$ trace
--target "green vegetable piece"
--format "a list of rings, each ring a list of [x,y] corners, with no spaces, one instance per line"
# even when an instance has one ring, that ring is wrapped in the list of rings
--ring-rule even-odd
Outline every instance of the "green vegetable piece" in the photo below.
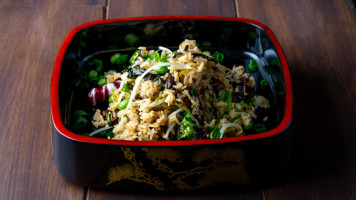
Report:
[[[278,60],[279,59],[273,59],[272,61],[271,59],[271,64],[269,65],[274,66],[278,66],[276,67],[280,66],[280,64]]]
[[[109,103],[113,103],[113,96],[110,96],[108,100]]]
[[[109,124],[111,127],[112,121],[112,115],[113,114],[109,113],[109,118],[108,116],[109,120]]]
[[[107,82],[106,78],[102,78],[98,81],[98,85],[101,87],[107,84]]]
[[[219,123],[220,125],[220,120],[217,120],[217,122],[215,126],[215,127],[210,134],[210,139],[216,139],[220,137],[220,128],[218,128]]]
[[[93,78],[98,76],[98,72],[94,70],[90,70],[88,74],[88,77],[92,79]]]
[[[211,47],[212,45],[213,44],[209,41],[206,41],[202,43],[202,46],[207,47]]]
[[[125,100],[121,101],[118,107],[118,108],[120,111],[125,109],[127,106],[129,102],[129,99],[123,99]]]
[[[168,71],[168,66],[163,66],[159,67],[153,70],[159,74],[163,74],[162,75],[167,73]]]
[[[131,82],[126,82],[123,86],[123,91],[125,92],[129,92],[131,88]]]
[[[80,41],[80,43],[81,47],[86,48],[87,48],[87,43],[83,41]]]
[[[250,121],[250,124],[246,126],[244,124],[243,127],[244,129],[248,130],[252,128],[253,127],[253,123],[254,122]]]
[[[73,125],[73,128],[76,129],[80,129],[84,127],[88,122],[86,118],[84,117],[79,117]]]
[[[117,53],[113,55],[112,55],[110,59],[110,62],[117,65],[121,65],[125,63],[128,57],[128,54],[123,54]]]
[[[75,86],[83,88],[89,88],[89,84],[85,82],[82,82],[81,78],[80,80],[79,78],[75,84]]]
[[[261,133],[266,131],[266,129],[264,125],[262,124],[256,124],[254,127],[254,128],[257,133]]]
[[[87,133],[83,133],[82,136],[89,136],[89,134]]]
[[[86,116],[89,116],[89,114],[83,110],[76,110],[74,113],[74,118],[76,122],[80,117]]]
[[[110,70],[105,73],[108,74],[112,75],[118,71],[115,70]]]
[[[284,90],[285,86],[284,82],[275,82],[274,84],[273,82],[273,87],[277,90]]]
[[[220,91],[219,94],[217,101],[220,102],[220,101],[224,101],[226,97],[226,92],[224,89]]]
[[[239,119],[240,117],[241,119],[241,114],[240,114],[236,116],[231,119],[230,122],[232,123]]]
[[[210,134],[210,139],[218,139],[220,136],[220,128],[214,128],[212,132]]]
[[[258,66],[258,64],[256,60],[252,59],[250,59],[249,68],[250,71],[253,72],[257,70]]]
[[[255,39],[256,37],[256,33],[252,31],[250,32],[249,33],[249,38],[251,39]]]
[[[193,96],[199,96],[199,92],[194,88],[190,88],[192,89],[190,91]]]
[[[164,55],[162,56],[157,60],[160,62],[168,62],[168,59],[171,57],[167,55]]]
[[[231,92],[227,92],[226,95],[225,100],[227,103],[226,111],[229,111],[231,108],[232,103],[232,99]]]
[[[81,82],[79,85],[79,87],[85,88],[89,88],[89,84],[84,82]]]
[[[263,79],[263,80],[260,81],[260,86],[263,87],[267,86],[268,85],[268,81]]]
[[[101,60],[94,58],[92,61],[88,62],[89,67],[90,66],[95,66],[93,65],[97,66],[97,67],[96,71],[99,72],[101,72],[103,68],[103,64],[102,60]]]
[[[181,134],[179,138],[179,139],[186,138],[190,139],[194,132],[194,128],[196,125],[193,121],[192,123],[191,117],[189,113],[190,112],[186,112],[186,113],[183,119],[180,123],[181,129]]]
[[[211,55],[209,51],[203,51],[202,54],[210,56]]]
[[[105,136],[110,137],[114,137],[115,134],[111,131],[105,134],[107,135]]]
[[[158,60],[160,56],[158,52],[156,51],[154,52],[150,55],[150,59],[153,60],[159,61]]]
[[[87,78],[87,73],[83,70],[82,69],[79,73],[79,77],[82,79],[86,80]]]
[[[136,50],[132,55],[129,61],[129,62],[131,65],[140,52],[140,50]]]
[[[224,59],[224,55],[223,54],[218,52],[217,50],[216,53],[215,51],[213,55],[212,53],[212,57],[220,63],[222,63],[223,59]]]
[[[83,38],[87,38],[88,36],[87,30],[84,30],[81,34],[81,35]]]
[[[135,46],[135,45],[139,40],[139,38],[133,33],[129,33],[131,34],[127,34],[124,38],[124,41],[131,46]]]

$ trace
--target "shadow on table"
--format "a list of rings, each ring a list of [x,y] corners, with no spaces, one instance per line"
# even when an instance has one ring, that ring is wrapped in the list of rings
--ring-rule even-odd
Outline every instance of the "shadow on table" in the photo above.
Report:
[[[345,91],[336,76],[332,65],[326,67],[324,71],[313,71],[313,67],[309,67],[310,71],[302,73],[302,70],[297,71],[293,74],[294,110],[292,128],[293,132],[290,177],[288,182],[317,180],[322,182],[323,180],[328,179],[344,169],[348,162],[347,151],[351,150],[351,143],[347,140],[349,129],[346,127],[348,122],[343,120],[347,117],[348,110],[347,105],[343,105],[339,100],[345,97]]]

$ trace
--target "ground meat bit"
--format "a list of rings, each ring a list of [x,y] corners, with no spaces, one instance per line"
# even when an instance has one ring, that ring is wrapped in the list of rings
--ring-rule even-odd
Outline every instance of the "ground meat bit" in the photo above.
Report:
[[[184,54],[182,52],[178,52],[172,56],[174,57],[172,58],[177,58],[175,57],[179,56]]]
[[[179,112],[177,116],[179,122],[181,122],[183,119],[185,115],[185,113],[183,112]]]
[[[211,61],[215,63],[215,64],[218,63],[214,58],[200,53],[193,53],[194,58],[195,57],[199,56],[204,58],[208,60],[209,61]],[[213,69],[215,67],[214,65]]]
[[[174,77],[170,74],[172,73],[169,73],[165,83],[165,87],[168,89],[171,89],[175,83],[174,82]]]
[[[142,99],[142,97],[138,94],[136,94],[135,99]]]
[[[188,51],[189,49],[189,45],[186,45],[184,49],[184,51]]]
[[[244,93],[245,93],[244,89],[244,85],[245,84],[241,83],[237,86],[238,88],[238,92],[234,93],[234,97],[235,97],[237,101],[241,101],[245,99],[245,97]]]
[[[225,87],[223,83],[219,80],[214,78],[211,78],[210,84],[212,87],[214,93],[216,94]]]

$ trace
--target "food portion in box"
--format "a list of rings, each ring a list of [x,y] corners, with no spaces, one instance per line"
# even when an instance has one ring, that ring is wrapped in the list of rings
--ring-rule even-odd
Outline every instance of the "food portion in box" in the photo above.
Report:
[[[91,137],[102,137],[110,139],[147,141],[168,140],[182,140],[215,139],[239,136],[252,133],[260,133],[266,131],[264,123],[254,123],[259,116],[257,111],[262,111],[270,109],[270,104],[268,99],[261,95],[256,94],[255,89],[256,85],[266,86],[267,82],[263,79],[259,84],[251,74],[247,73],[243,65],[223,66],[224,55],[218,51],[214,52],[202,51],[197,45],[195,40],[185,40],[179,46],[177,52],[161,46],[156,50],[139,47],[132,55],[120,53],[113,53],[110,57],[110,63],[118,69],[104,72],[103,60],[94,57],[87,63],[90,69],[81,72],[83,78],[77,80],[76,85],[84,90],[89,90],[87,100],[91,102],[91,108],[79,108],[73,113],[72,128],[84,135]],[[259,69],[256,61],[251,58],[248,71],[253,72]],[[259,122],[267,121],[269,116],[264,116]]]

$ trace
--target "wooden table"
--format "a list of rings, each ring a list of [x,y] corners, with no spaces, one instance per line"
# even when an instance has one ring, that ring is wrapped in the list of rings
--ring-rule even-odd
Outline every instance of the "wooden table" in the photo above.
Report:
[[[80,0],[76,1],[64,0],[28,0],[24,1],[2,0],[0,4],[0,45],[2,49],[0,56],[0,199],[151,199],[155,198],[188,199],[218,198],[223,199],[356,199],[356,30],[356,12],[352,0],[310,0],[294,1],[272,0],[106,0]],[[54,163],[51,139],[50,88],[51,77],[55,59],[62,42],[69,31],[80,24],[95,20],[152,15],[211,15],[250,18],[264,23],[274,31],[286,55],[292,77],[294,94],[293,138],[292,173],[290,179],[280,184],[224,194],[209,195],[146,195],[111,192],[76,185],[68,181],[57,172]]]

